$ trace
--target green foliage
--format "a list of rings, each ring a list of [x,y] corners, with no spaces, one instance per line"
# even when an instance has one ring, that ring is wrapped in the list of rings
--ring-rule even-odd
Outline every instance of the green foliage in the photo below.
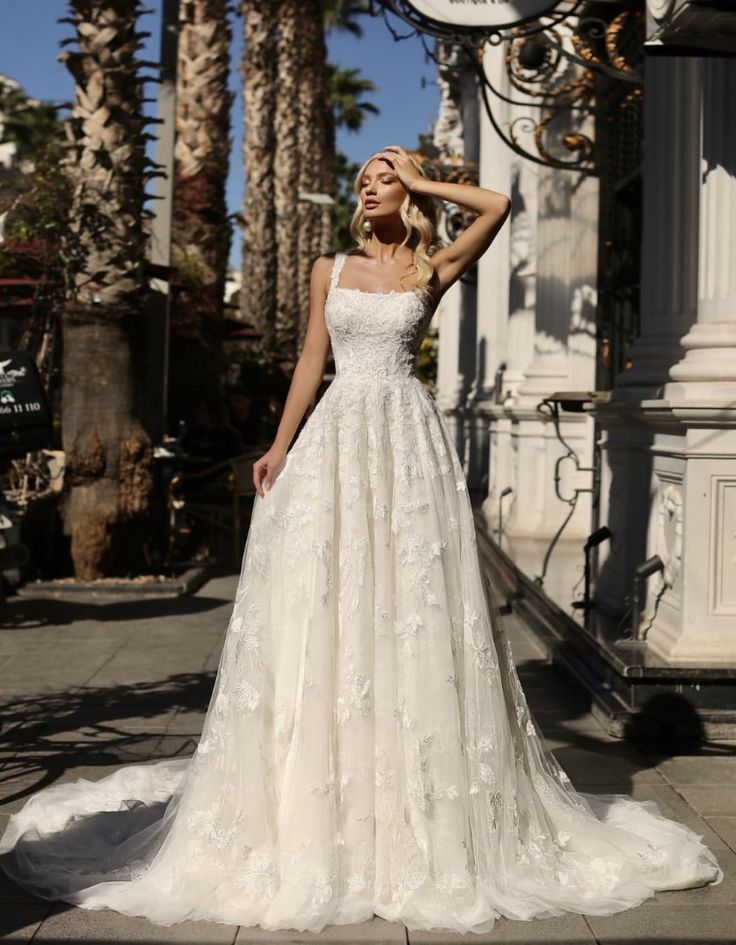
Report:
[[[37,280],[34,295],[35,309],[53,307],[63,296],[64,279],[59,249],[62,236],[66,228],[71,200],[70,185],[60,165],[63,152],[58,142],[53,141],[41,152],[36,155],[35,170],[16,182],[16,190],[21,190],[9,210],[5,220],[4,242],[0,243],[0,276],[8,278],[29,278]],[[3,293],[2,301],[7,303],[12,300]]]
[[[61,166],[64,155],[61,122],[57,119],[55,106],[31,99],[23,90],[0,77],[0,111],[3,115],[3,140],[16,143],[19,168],[0,179],[0,202],[7,211],[4,223],[4,241],[0,246],[0,274],[7,277],[25,277],[37,279],[46,286],[57,281],[51,272],[58,274],[58,247],[68,216],[71,195],[69,185]]]
[[[361,77],[360,68],[343,69],[333,63],[325,62],[328,100],[332,111],[336,128],[343,127],[350,131],[356,132],[360,130],[368,114],[378,115],[379,110],[372,102],[362,100],[363,94],[376,92],[376,86],[371,80]]]
[[[0,78],[0,111],[3,115],[3,142],[15,142],[19,160],[33,159],[53,141],[61,138],[62,126],[57,116],[57,107],[49,103],[32,99],[21,89]]]
[[[368,0],[323,0],[323,15],[324,25],[326,30],[334,29],[340,32],[348,32],[356,37],[360,37],[364,34],[358,21],[358,17],[370,14],[370,6]]]
[[[427,332],[420,345],[416,361],[416,374],[420,381],[433,391],[436,385],[438,357],[438,339],[439,333],[437,327],[432,327]]]
[[[380,113],[375,104],[362,97],[376,91],[375,84],[370,80],[362,77],[359,68],[343,69],[333,63],[325,62],[328,100],[332,119],[330,150],[334,147],[334,130],[343,127],[352,132],[359,131],[368,115]],[[335,173],[337,189],[333,211],[333,245],[336,250],[347,250],[355,245],[349,231],[349,226],[355,206],[355,196],[352,189],[353,180],[359,169],[359,165],[350,162],[344,154],[335,149]],[[325,30],[348,32],[357,37],[363,36],[363,31],[359,21],[361,16],[370,15],[370,0],[323,0],[323,13]]]
[[[360,130],[367,115],[378,114],[379,110],[373,103],[361,100],[361,96],[375,91],[374,82],[360,77],[360,69],[342,69],[332,63],[326,62],[328,96],[335,127],[343,127],[353,132]],[[335,151],[335,174],[337,187],[333,212],[333,245],[336,250],[348,250],[355,244],[348,230],[355,206],[355,196],[353,190],[353,182],[360,166],[356,163],[350,162],[344,153]]]
[[[181,246],[172,244],[171,261],[177,272],[178,281],[183,289],[194,292],[211,283],[213,276],[212,270],[203,259],[200,249],[195,246]]]
[[[4,181],[0,186],[3,190],[13,190],[17,195],[9,210],[5,221],[4,234],[6,240],[18,243],[26,243],[38,240],[57,242],[66,223],[71,199],[70,186],[61,166],[63,150],[58,141],[53,140],[35,154],[35,166],[33,171],[13,181]]]

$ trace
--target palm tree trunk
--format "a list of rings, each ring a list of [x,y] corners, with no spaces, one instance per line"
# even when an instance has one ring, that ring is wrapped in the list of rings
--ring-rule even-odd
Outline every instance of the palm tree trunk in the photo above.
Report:
[[[72,115],[66,125],[69,147],[65,165],[73,191],[70,221],[61,248],[67,276],[65,308],[63,313],[62,412],[63,440],[67,467],[64,517],[78,579],[139,571],[143,563],[142,534],[152,486],[150,441],[142,425],[141,372],[147,285],[145,275],[144,186],[148,176],[141,102],[141,86],[136,55],[142,41],[135,25],[141,9],[138,0],[70,0],[68,20],[75,28],[77,49],[60,54],[76,81]]]
[[[299,120],[300,24],[300,0],[281,0],[278,23],[278,71],[279,79],[275,115],[275,199],[277,254],[277,293],[276,336],[279,346],[293,356],[299,325],[298,236],[297,218],[298,206],[300,154],[298,143]]]
[[[326,111],[325,50],[322,6],[320,0],[304,0],[301,4],[301,52],[300,56],[298,145],[300,157],[299,190],[304,193],[322,193],[324,174],[324,127]],[[297,347],[301,345],[306,331],[309,312],[309,292],[311,269],[314,260],[322,251],[322,209],[315,204],[302,199],[298,205],[298,265],[299,327]]]
[[[327,89],[327,78],[325,72],[325,98],[323,130],[322,190],[324,194],[331,196],[334,200],[337,194],[336,155],[336,133],[334,117]],[[322,208],[321,219],[319,254],[325,254],[333,247],[333,228],[334,222],[332,205],[327,205]]]
[[[274,119],[276,95],[276,41],[275,28],[278,0],[241,0],[239,9],[244,18],[245,45],[241,65],[244,93],[244,139],[243,152],[246,182],[243,217],[241,313],[243,318],[262,333],[264,346],[270,347],[274,341],[277,272],[274,195]]]
[[[172,354],[171,359],[170,416],[191,416],[198,402],[217,396],[224,366],[222,349],[224,293],[231,235],[226,202],[226,190],[230,145],[230,110],[233,96],[228,87],[231,31],[227,15],[228,0],[183,0],[180,8],[177,77],[174,206],[172,237],[172,263],[180,269],[182,287],[171,303]]]

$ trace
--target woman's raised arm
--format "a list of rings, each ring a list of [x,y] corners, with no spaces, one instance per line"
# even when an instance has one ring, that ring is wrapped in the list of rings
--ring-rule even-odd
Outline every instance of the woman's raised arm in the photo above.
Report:
[[[471,225],[451,244],[438,250],[432,257],[432,263],[437,273],[440,292],[444,291],[474,265],[492,243],[510,212],[510,198],[504,194],[476,186],[435,181],[425,177],[419,170],[414,160],[404,149],[397,146],[389,146],[376,156],[389,161],[403,184],[411,192],[437,198],[465,208],[478,215]]]

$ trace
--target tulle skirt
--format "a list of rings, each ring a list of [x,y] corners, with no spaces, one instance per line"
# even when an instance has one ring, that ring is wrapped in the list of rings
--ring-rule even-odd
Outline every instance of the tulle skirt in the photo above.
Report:
[[[390,380],[337,376],[304,425],[270,491],[256,497],[238,587],[202,736],[193,757],[129,765],[95,783],[84,779],[39,790],[10,821],[0,844],[0,865],[17,883],[40,896],[64,900],[92,910],[106,907],[166,925],[190,919],[320,932],[327,924],[359,923],[375,915],[416,929],[488,932],[499,915],[521,920],[570,912],[605,915],[637,905],[660,890],[716,883],[723,877],[715,858],[692,830],[661,815],[656,805],[621,795],[580,794],[540,740],[480,569],[473,516],[464,475],[443,414],[415,376]]]

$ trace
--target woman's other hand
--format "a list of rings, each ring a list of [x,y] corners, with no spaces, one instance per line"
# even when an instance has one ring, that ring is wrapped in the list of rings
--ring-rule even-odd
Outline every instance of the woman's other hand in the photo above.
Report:
[[[286,459],[286,451],[273,446],[253,464],[253,481],[255,489],[260,496],[264,497],[266,491],[270,490]]]

